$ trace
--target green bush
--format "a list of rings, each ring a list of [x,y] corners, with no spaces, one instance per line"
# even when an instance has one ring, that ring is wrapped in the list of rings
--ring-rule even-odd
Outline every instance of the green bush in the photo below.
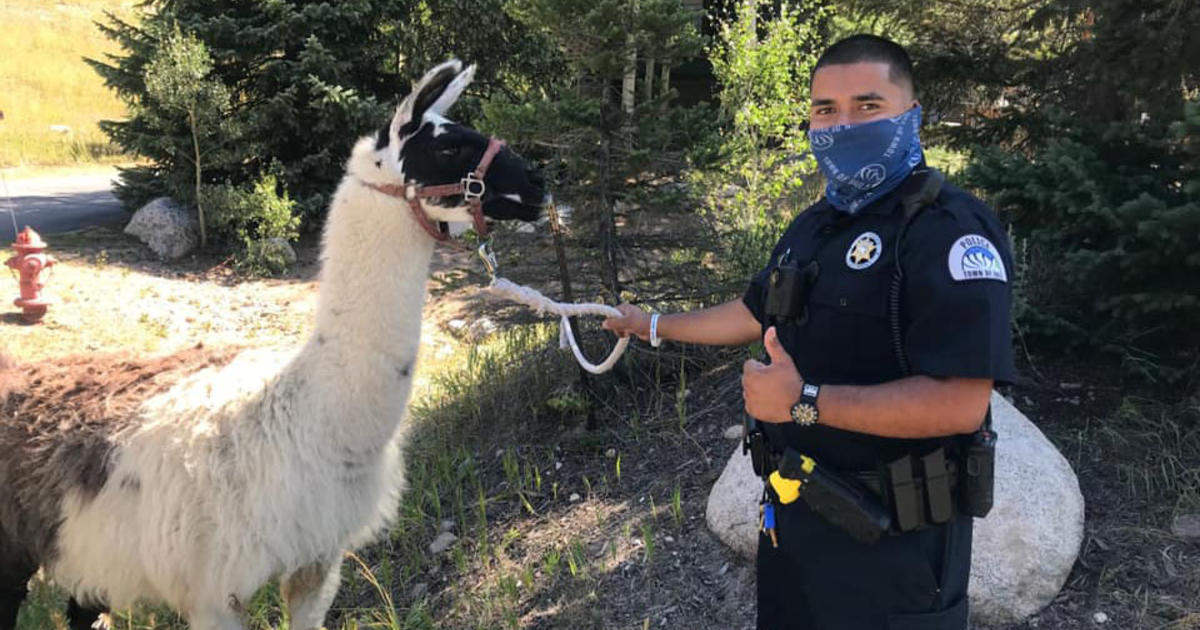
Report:
[[[280,185],[276,176],[272,174],[261,177],[247,189],[227,183],[203,186],[201,194],[204,205],[209,209],[208,226],[214,237],[235,247],[238,268],[253,275],[272,275],[284,272],[292,261],[279,243],[298,239],[300,219],[295,212],[296,204],[285,191],[279,193]]]
[[[1194,373],[1200,344],[1200,281],[1200,145],[1200,102],[1190,102],[1180,120],[1163,123],[1111,123],[1098,133],[1067,116],[1054,116],[1048,126],[1050,139],[1031,153],[996,148],[979,151],[965,173],[970,184],[982,190],[1011,221],[1019,252],[1024,251],[1024,271],[1035,279],[1021,284],[1025,300],[1034,307],[1017,311],[1029,332],[1119,353],[1132,373],[1173,383]]]
[[[775,242],[796,213],[818,196],[820,182],[802,123],[808,119],[809,78],[822,45],[830,11],[822,2],[810,0],[784,5],[777,12],[763,19],[771,4],[762,0],[741,0],[735,15],[720,22],[718,36],[708,51],[718,85],[725,132],[719,169],[697,175],[702,189],[707,190],[706,214],[727,250],[727,278],[743,280],[763,266]]]

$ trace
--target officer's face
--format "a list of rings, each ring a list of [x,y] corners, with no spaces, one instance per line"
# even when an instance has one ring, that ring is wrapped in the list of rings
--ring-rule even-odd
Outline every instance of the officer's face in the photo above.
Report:
[[[911,86],[894,83],[889,77],[889,65],[881,62],[862,62],[857,63],[822,66],[812,76],[810,128],[819,129],[840,125],[851,125],[899,115],[918,104],[913,97]]]

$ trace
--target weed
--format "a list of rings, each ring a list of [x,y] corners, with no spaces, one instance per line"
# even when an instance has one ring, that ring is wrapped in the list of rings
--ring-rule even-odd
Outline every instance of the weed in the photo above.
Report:
[[[681,495],[681,488],[678,482],[676,482],[672,493],[671,502],[671,512],[675,523],[677,527],[681,527],[683,523],[683,515]]]
[[[655,551],[654,544],[653,531],[652,526],[648,523],[644,522],[640,525],[642,540],[644,547],[644,561],[647,565],[651,562]]]
[[[552,579],[557,574],[562,554],[558,549],[552,548],[546,552],[543,558],[543,569],[547,576]]]
[[[358,572],[373,587],[383,604],[382,608],[373,608],[372,615],[375,627],[379,627],[389,630],[403,630],[403,626],[398,616],[389,590],[383,587],[370,568],[357,554],[347,552],[346,556],[358,565]]]

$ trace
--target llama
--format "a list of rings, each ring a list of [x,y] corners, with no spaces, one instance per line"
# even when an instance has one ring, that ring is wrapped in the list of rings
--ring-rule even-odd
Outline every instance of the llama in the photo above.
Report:
[[[542,180],[518,154],[443,116],[472,80],[474,69],[454,60],[435,67],[420,80],[383,130],[356,142],[332,202],[322,239],[321,278],[314,331],[300,349],[227,351],[196,348],[155,360],[88,356],[52,366],[20,368],[0,363],[0,630],[11,630],[28,581],[38,567],[72,594],[71,627],[88,628],[103,608],[125,608],[137,602],[162,602],[180,612],[195,630],[244,630],[242,607],[262,585],[277,577],[294,630],[320,628],[338,587],[342,553],[372,539],[396,511],[403,484],[403,424],[418,347],[425,286],[436,236],[429,222],[505,219],[536,220],[545,194]],[[487,175],[464,195],[446,185],[473,171],[482,161]]]

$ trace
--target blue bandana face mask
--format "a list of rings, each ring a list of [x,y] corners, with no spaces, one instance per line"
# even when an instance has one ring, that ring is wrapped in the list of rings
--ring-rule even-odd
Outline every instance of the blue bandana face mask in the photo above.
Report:
[[[842,125],[808,132],[810,143],[820,169],[827,179],[825,196],[835,208],[853,214],[863,207],[898,187],[923,158],[919,135],[921,108],[917,106],[898,116],[854,125]]]

